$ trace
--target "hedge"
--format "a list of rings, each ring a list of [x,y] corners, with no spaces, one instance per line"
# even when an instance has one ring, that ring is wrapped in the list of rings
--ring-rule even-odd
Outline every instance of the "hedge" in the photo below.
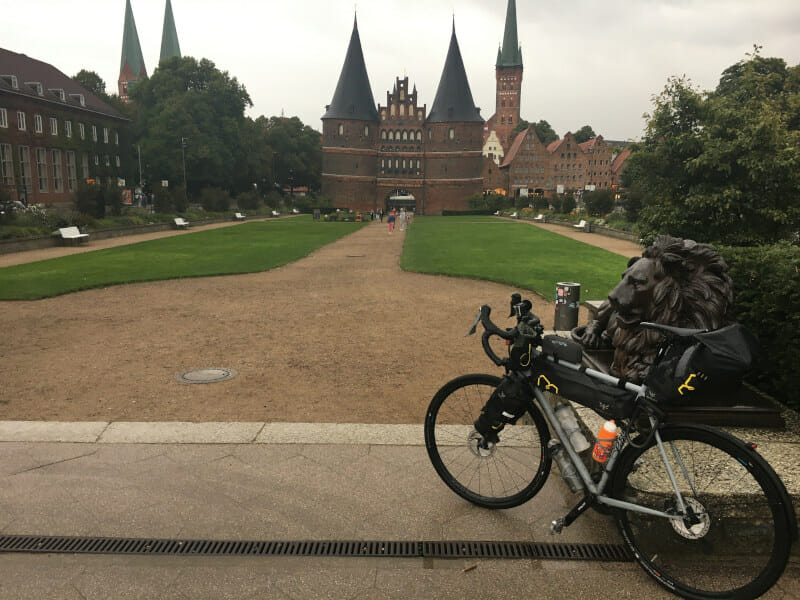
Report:
[[[466,210],[442,210],[442,216],[463,216],[486,215],[491,215],[495,212],[490,209],[470,209]]]
[[[718,247],[730,268],[729,274],[733,281],[735,298],[733,309],[735,318],[758,336],[760,343],[759,356],[746,380],[793,409],[800,409],[800,366],[798,362],[800,358],[800,247],[783,242],[772,245],[753,247]]]

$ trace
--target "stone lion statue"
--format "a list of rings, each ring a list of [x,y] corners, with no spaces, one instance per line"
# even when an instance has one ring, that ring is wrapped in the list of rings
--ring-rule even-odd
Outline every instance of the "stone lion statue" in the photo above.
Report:
[[[725,261],[711,245],[662,235],[638,257],[631,258],[621,280],[598,310],[597,318],[586,326],[573,329],[570,335],[587,349],[614,348],[611,372],[634,383],[641,383],[654,359],[661,339],[659,333],[637,326],[644,320],[678,327],[716,329],[730,323],[729,312],[733,299],[732,284]]]

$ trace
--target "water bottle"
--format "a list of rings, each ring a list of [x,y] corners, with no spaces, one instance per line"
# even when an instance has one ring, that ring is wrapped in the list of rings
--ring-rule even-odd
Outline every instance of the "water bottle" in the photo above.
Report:
[[[552,457],[555,461],[561,473],[562,477],[567,484],[570,490],[574,493],[583,489],[583,483],[574,465],[567,454],[562,444],[555,439],[551,439],[548,444],[548,448]]]
[[[571,406],[565,403],[562,403],[555,407],[555,414],[564,430],[565,434],[576,453],[580,453],[590,448],[590,444],[582,433],[574,412]]]
[[[597,462],[603,464],[608,460],[612,447],[618,432],[617,427],[614,420],[606,421],[598,434],[592,455],[593,459]]]

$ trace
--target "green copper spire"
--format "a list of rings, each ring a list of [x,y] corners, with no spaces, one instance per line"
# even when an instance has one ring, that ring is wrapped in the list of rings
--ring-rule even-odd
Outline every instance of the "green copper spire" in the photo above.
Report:
[[[173,13],[170,0],[166,0],[166,4],[162,36],[161,49],[159,62],[172,57],[178,56],[180,59],[181,55]]]
[[[131,7],[130,0],[126,0],[126,5],[120,71],[121,79],[127,65],[130,70],[130,74],[134,77],[134,81],[147,76],[146,70],[136,27]]]
[[[522,66],[522,58],[521,49],[518,43],[515,0],[509,0],[507,10],[504,37],[501,51],[498,56],[496,66],[503,67]]]

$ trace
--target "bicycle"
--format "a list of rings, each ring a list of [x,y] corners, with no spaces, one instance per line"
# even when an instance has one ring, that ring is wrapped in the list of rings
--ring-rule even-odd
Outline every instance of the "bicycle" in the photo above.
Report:
[[[483,326],[482,347],[491,360],[506,371],[504,377],[470,373],[447,382],[431,400],[424,423],[425,443],[431,461],[440,478],[459,496],[483,508],[502,509],[520,505],[537,495],[550,473],[553,457],[548,449],[552,431],[566,450],[568,463],[578,474],[570,481],[584,496],[566,516],[553,521],[551,531],[558,534],[591,506],[613,516],[626,546],[646,572],[665,588],[685,598],[756,598],[779,579],[788,561],[792,543],[797,539],[797,525],[790,497],[781,480],[755,447],[719,429],[696,424],[667,422],[668,410],[645,384],[639,385],[581,366],[581,346],[558,336],[545,336],[540,320],[530,311],[531,303],[514,294],[511,302],[517,325],[503,330],[490,320],[491,307],[482,306],[468,335],[475,333],[479,321]],[[548,390],[591,409],[606,419],[615,419],[619,431],[601,471],[592,475],[569,441],[569,437],[544,394]],[[665,335],[657,363],[674,344],[690,342],[705,330],[675,328],[651,323],[641,324]],[[509,344],[509,358],[499,358],[489,343],[494,335]],[[711,559],[721,562],[709,569]]]

